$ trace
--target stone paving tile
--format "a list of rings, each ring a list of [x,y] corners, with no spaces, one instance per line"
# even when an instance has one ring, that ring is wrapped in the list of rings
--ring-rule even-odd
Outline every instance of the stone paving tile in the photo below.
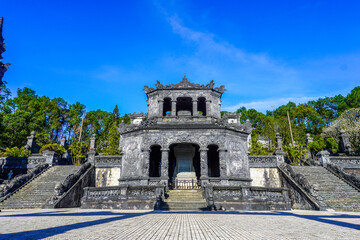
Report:
[[[329,239],[360,239],[360,213],[337,212],[298,211],[226,212],[185,212],[135,211],[69,209],[47,210],[43,209],[29,210],[3,210],[0,214],[0,239],[124,239],[182,239],[186,240],[201,239]]]

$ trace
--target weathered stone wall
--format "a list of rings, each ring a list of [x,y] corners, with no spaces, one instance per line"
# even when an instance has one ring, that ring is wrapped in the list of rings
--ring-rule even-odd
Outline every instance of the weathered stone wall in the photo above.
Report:
[[[176,101],[180,97],[189,97],[193,100],[198,100],[199,97],[203,97],[210,102],[208,104],[208,109],[207,116],[211,116],[213,117],[220,118],[221,99],[220,101],[221,94],[208,89],[207,90],[191,89],[187,89],[186,91],[182,90],[177,90],[171,89],[173,90],[158,90],[155,92],[148,94],[148,116],[149,118],[163,115],[161,111],[160,113],[159,100],[164,100],[164,98],[169,98],[173,101]]]
[[[97,187],[114,186],[118,186],[119,184],[120,172],[120,168],[118,167],[97,167],[96,169],[95,176],[96,182],[95,186]]]
[[[248,158],[247,154],[248,150],[246,142],[247,134],[217,127],[213,125],[208,125],[201,129],[198,125],[196,129],[152,129],[140,130],[127,133],[121,135],[120,146],[123,151],[121,171],[121,179],[148,177],[146,169],[148,166],[149,156],[147,153],[152,145],[160,145],[162,149],[168,149],[172,144],[179,143],[189,143],[196,144],[201,148],[207,148],[208,145],[215,144],[219,146],[219,149],[225,149],[225,154],[220,157],[225,161],[226,175],[221,177],[246,178],[250,177]]]
[[[251,185],[251,186],[266,187],[281,187],[281,181],[279,173],[279,170],[276,168],[250,168],[250,176],[252,180]]]
[[[102,187],[84,188],[84,195],[81,201],[81,208],[97,208],[104,209],[108,208],[113,209],[130,209],[137,210],[142,209],[147,210],[151,210],[155,209],[159,201],[158,200],[163,196],[164,192],[164,186],[127,186],[123,185],[123,186],[106,187]]]

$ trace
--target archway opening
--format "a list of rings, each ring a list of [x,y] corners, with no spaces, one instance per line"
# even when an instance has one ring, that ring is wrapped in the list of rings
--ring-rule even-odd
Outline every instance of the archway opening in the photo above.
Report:
[[[191,116],[193,115],[193,111],[192,98],[190,97],[180,97],[178,98],[177,99],[176,106],[177,116]]]
[[[205,97],[199,97],[198,100],[198,112],[200,112],[202,113],[198,115],[202,116],[206,116],[206,101]]]
[[[185,143],[179,143],[170,145],[169,150],[170,148],[169,157],[169,181],[173,183],[179,172],[188,172],[186,171],[194,172],[197,179],[201,178],[200,177],[200,153],[199,148],[200,148],[197,144]]]
[[[208,176],[211,177],[220,177],[220,173],[219,158],[219,154],[218,149],[220,148],[216,145],[209,145],[208,148]]]
[[[160,151],[161,147],[158,145],[154,145],[149,149],[151,150],[150,155],[149,173],[149,177],[160,177],[161,175],[161,149]]]
[[[167,116],[171,114],[171,98],[167,97],[165,99],[164,97],[163,107],[163,111],[162,115],[165,116]]]

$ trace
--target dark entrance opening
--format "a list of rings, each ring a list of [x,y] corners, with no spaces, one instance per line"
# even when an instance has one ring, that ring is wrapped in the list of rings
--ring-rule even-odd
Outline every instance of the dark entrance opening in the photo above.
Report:
[[[206,116],[206,99],[203,97],[199,97],[198,100],[198,112],[200,112],[202,113],[198,115],[202,116]]]
[[[169,156],[169,179],[170,183],[173,183],[176,177],[175,173],[176,165],[176,161],[174,149],[177,145],[178,144],[173,144],[168,148],[170,149]],[[191,144],[194,148],[195,146],[195,153],[193,159],[193,165],[197,179],[200,179],[200,155],[199,146],[195,144]]]
[[[192,98],[188,97],[180,97],[178,98],[177,99],[176,108],[177,114],[178,116],[178,112],[181,111],[188,111],[190,112],[189,115],[193,115]]]
[[[165,116],[170,115],[171,111],[171,99],[167,97],[165,99],[164,97],[163,108],[163,114],[161,115]]]
[[[220,177],[219,156],[219,152],[218,151],[219,147],[216,145],[209,145],[208,148],[208,176],[211,177]]]
[[[158,145],[153,145],[155,146],[151,146],[150,151],[151,149],[150,156],[149,173],[149,177],[160,177],[161,175],[161,155],[161,147]]]

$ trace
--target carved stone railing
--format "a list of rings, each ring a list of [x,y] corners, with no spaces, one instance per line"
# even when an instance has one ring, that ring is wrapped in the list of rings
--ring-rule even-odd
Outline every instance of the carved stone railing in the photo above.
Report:
[[[330,163],[333,164],[337,165],[343,168],[360,168],[360,156],[330,156]]]
[[[343,168],[337,165],[331,163],[326,166],[326,167],[329,171],[336,175],[343,180],[359,191],[360,191],[360,176],[353,174],[349,174],[345,172]]]
[[[319,190],[317,184],[310,184],[306,177],[300,173],[295,173],[290,165],[284,163],[279,166],[280,172],[285,181],[284,183],[292,190],[291,198],[293,205],[297,203],[307,204],[311,206],[312,209],[317,210],[325,210],[329,208],[329,207],[325,202],[323,198],[319,194]]]
[[[81,201],[81,208],[93,208],[104,207],[108,208],[129,209],[155,209],[159,206],[161,201],[164,197],[165,186],[161,185],[156,186],[142,185],[134,186],[123,185],[119,186],[103,187],[98,187],[84,188],[84,195]]]
[[[149,177],[148,185],[154,186],[159,185],[162,183],[162,178],[158,177],[151,177],[150,179]]]
[[[54,195],[48,200],[46,205],[49,207],[50,206],[54,206],[58,201],[81,177],[92,165],[89,163],[84,163],[80,168],[75,174],[71,174],[68,176],[67,176],[65,180],[61,183],[60,182],[55,185],[54,191]]]
[[[31,170],[28,174],[24,174],[19,176],[17,176],[14,178],[7,184],[2,185],[0,191],[0,202],[4,201],[6,199],[26,184],[31,181],[37,177],[43,172],[47,170],[49,166],[48,164],[42,164]]]
[[[283,188],[251,187],[229,186],[212,186],[210,184],[204,187],[204,193],[207,200],[208,205],[213,209],[224,210],[238,210],[242,209],[247,210],[266,210],[283,209],[283,210],[291,208],[289,195],[288,190],[289,189]]]
[[[96,156],[95,157],[95,164],[93,164],[97,167],[121,167],[122,155],[98,155]]]
[[[250,155],[248,156],[249,162],[249,166],[255,168],[276,168],[278,165],[277,157],[274,155]]]
[[[252,198],[259,199],[257,198],[265,199],[272,199],[276,201],[278,201],[284,199],[288,200],[289,198],[289,196],[288,189],[284,188],[274,188],[254,187],[250,187],[249,190],[249,197]]]
[[[201,181],[199,180],[193,180],[195,179],[189,180],[181,180],[175,179],[175,181],[171,184],[170,188],[172,189],[179,190],[187,190],[200,189],[201,187]]]

